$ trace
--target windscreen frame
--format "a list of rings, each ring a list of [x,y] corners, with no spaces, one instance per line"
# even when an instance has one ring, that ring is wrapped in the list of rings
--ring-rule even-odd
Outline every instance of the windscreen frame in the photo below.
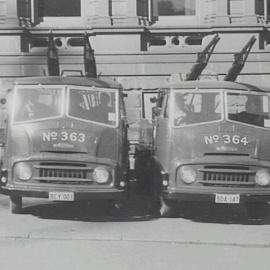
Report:
[[[184,88],[178,89],[180,88],[173,88],[175,89],[171,89],[171,93],[170,96],[171,96],[168,100],[171,105],[169,111],[170,116],[171,115],[170,120],[171,118],[170,123],[173,128],[180,128],[193,126],[209,124],[210,123],[214,123],[222,121],[225,119],[224,102],[224,89],[219,88],[213,89],[207,88],[203,89],[197,88],[187,89],[189,88]],[[174,121],[175,119],[175,101],[176,95],[177,93],[188,94],[197,94],[210,93],[214,93],[219,94],[220,100],[220,104],[219,105],[221,106],[220,111],[220,118],[218,119],[208,121],[204,121],[180,125],[176,125]]]
[[[67,100],[65,110],[66,114],[69,118],[88,123],[92,123],[95,124],[109,127],[113,128],[117,128],[119,125],[119,89],[115,88],[110,88],[98,87],[94,86],[92,87],[73,85],[68,85],[67,90]],[[69,111],[70,101],[70,92],[72,89],[80,91],[93,91],[102,93],[102,92],[106,93],[110,92],[115,94],[115,123],[114,125],[96,121],[91,120],[73,116],[74,115],[70,115]]]
[[[56,119],[63,117],[65,108],[64,103],[65,105],[65,90],[66,86],[64,85],[34,85],[28,84],[30,85],[21,85],[17,84],[19,85],[15,85],[13,94],[8,102],[9,111],[11,111],[11,120],[12,124],[18,124],[33,123],[41,121],[45,121],[49,120]],[[18,98],[18,92],[22,90],[22,91],[26,91],[22,89],[30,89],[28,90],[35,89],[49,89],[58,90],[61,92],[60,95],[61,104],[60,105],[60,112],[58,115],[47,117],[42,117],[34,119],[24,120],[15,120],[15,111],[19,103]]]

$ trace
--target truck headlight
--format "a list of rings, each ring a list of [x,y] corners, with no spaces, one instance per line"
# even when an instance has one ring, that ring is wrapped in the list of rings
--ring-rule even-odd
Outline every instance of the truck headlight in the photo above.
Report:
[[[98,166],[100,167],[96,167],[93,172],[93,178],[95,182],[102,184],[108,182],[110,178],[110,174],[107,168],[102,166]]]
[[[194,182],[195,182],[196,178],[196,171],[190,166],[182,166],[179,171],[179,175],[183,182],[187,183],[185,184],[190,184]]]
[[[270,175],[268,171],[264,169],[260,169],[256,172],[255,179],[256,184],[257,184],[261,186],[265,186],[269,185],[270,181]]]
[[[32,171],[30,166],[26,163],[20,162],[22,163],[17,163],[15,167],[15,173],[17,177],[21,180],[26,181],[31,179],[32,175]]]

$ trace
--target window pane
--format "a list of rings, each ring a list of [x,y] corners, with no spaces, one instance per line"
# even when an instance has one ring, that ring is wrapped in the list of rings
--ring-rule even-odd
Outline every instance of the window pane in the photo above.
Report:
[[[158,0],[158,11],[160,16],[170,16],[189,15],[194,15],[196,14],[195,9],[195,1],[197,0]]]
[[[70,89],[69,96],[69,109],[68,113],[69,115],[78,119],[82,119],[86,121],[102,123],[105,124],[115,126],[117,121],[116,114],[116,94],[108,90],[104,91],[85,90],[75,89]]]
[[[264,3],[264,0],[255,0],[255,14],[260,15],[262,15],[263,17],[265,9]],[[269,17],[270,13],[270,0],[267,0],[267,14]]]
[[[175,94],[174,115],[174,122],[175,126],[179,126],[198,123],[205,122],[215,121],[221,119],[221,102],[220,93],[184,93],[180,92]]]
[[[27,88],[17,89],[15,97],[15,102],[16,106],[14,106],[14,121],[16,122],[29,121],[33,121],[42,119],[46,119],[60,116],[62,108],[63,100],[63,90],[58,88],[48,88],[39,88],[38,89],[32,88]]]
[[[148,15],[148,0],[137,0],[137,14],[138,16],[147,17]]]
[[[81,16],[81,1],[79,0],[38,0],[38,16],[41,17],[52,17],[71,16]]]
[[[258,15],[264,15],[264,0],[256,0],[255,3],[255,13]]]
[[[242,94],[228,94],[227,98],[227,102],[228,118],[231,120],[252,125],[264,127],[270,128],[269,116],[270,118],[270,100],[268,95],[264,95]]]

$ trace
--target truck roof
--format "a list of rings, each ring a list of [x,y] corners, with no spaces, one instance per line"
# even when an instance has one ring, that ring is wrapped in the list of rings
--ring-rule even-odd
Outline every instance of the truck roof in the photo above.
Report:
[[[201,81],[197,80],[195,81],[185,81],[169,85],[169,88],[180,89],[192,89],[196,88],[205,89],[225,89],[236,90],[249,91],[266,92],[270,92],[270,88],[265,87],[261,86],[255,86],[250,84],[242,83],[227,81]]]
[[[39,77],[29,77],[19,78],[15,80],[15,84],[20,85],[40,85],[38,84],[47,85],[71,85],[97,87],[108,88],[112,88],[117,89],[122,88],[120,84],[116,82],[109,82],[93,78],[83,77],[71,77],[51,76],[43,76]]]

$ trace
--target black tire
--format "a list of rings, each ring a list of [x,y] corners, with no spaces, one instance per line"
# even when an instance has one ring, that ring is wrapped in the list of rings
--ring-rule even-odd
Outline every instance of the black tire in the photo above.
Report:
[[[163,217],[169,217],[174,218],[172,217],[177,217],[177,201],[169,200],[162,198],[161,197],[160,204],[160,210],[159,208],[160,216]]]
[[[262,219],[266,217],[268,212],[268,203],[266,202],[248,202],[246,205],[247,214],[248,218],[253,219]]]
[[[15,214],[19,214],[22,213],[22,197],[18,196],[10,196],[10,209],[11,213]]]

